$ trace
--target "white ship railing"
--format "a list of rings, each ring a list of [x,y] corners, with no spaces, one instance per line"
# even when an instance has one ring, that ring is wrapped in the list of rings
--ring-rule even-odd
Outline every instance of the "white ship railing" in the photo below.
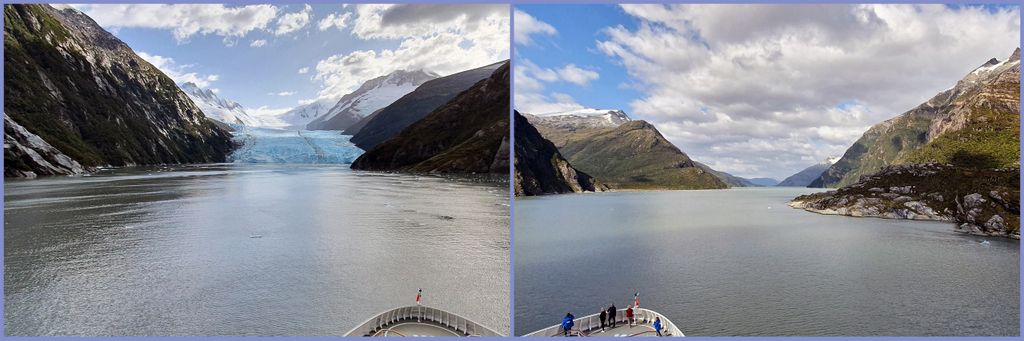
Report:
[[[655,311],[643,308],[634,309],[634,318],[638,325],[652,325],[656,317],[660,318],[662,326],[662,335],[669,336],[681,337],[685,336],[681,330],[665,316]],[[599,314],[594,314],[575,319],[573,329],[569,332],[574,335],[585,335],[593,331],[600,329],[600,321]],[[561,324],[557,324],[525,335],[526,336],[541,336],[546,337],[563,335]],[[618,309],[615,319],[616,323],[622,324],[626,323],[625,309]]]
[[[380,313],[362,323],[344,335],[349,336],[371,336],[383,329],[405,322],[424,322],[444,327],[465,336],[504,336],[484,326],[461,316],[440,309],[419,305],[394,308]]]

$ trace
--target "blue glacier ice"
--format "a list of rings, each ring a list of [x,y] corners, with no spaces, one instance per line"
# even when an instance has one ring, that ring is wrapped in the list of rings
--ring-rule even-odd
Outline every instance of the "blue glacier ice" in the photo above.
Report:
[[[236,126],[233,140],[241,146],[229,157],[229,162],[244,163],[285,163],[308,164],[350,164],[364,151],[350,142],[351,135],[342,135],[340,131],[300,131],[240,126]]]

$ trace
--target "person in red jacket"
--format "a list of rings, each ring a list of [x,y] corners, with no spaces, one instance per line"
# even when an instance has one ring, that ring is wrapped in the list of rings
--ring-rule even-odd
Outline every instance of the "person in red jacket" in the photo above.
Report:
[[[629,305],[625,311],[627,323],[628,323],[631,328],[634,324],[634,314],[633,310],[632,305]]]

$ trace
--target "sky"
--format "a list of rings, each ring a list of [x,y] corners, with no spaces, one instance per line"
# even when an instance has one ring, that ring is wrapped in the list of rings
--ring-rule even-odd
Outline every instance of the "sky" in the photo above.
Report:
[[[339,97],[354,90],[365,81],[398,70],[425,70],[445,75],[509,59],[509,5],[462,4],[458,5],[388,5],[290,4],[223,5],[217,4],[106,4],[72,5],[85,13],[126,43],[138,54],[179,83],[192,82],[215,91],[219,96],[242,104],[250,114],[273,115],[322,97]]]
[[[930,99],[991,58],[1006,59],[1020,43],[1019,9],[1014,6],[867,5],[516,5],[514,12],[515,107],[522,112],[540,114],[584,108],[621,109],[633,118],[651,121],[663,134],[692,158],[719,170],[743,177],[768,177],[780,180],[831,156],[841,156],[870,126],[896,116]]]

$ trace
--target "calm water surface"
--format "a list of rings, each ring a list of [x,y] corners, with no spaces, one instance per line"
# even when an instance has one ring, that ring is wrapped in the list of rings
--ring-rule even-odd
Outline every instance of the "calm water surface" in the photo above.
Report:
[[[711,191],[635,192],[547,196],[515,200],[515,326],[518,336],[558,323],[567,310],[579,316],[589,315],[614,301],[621,309],[631,302],[634,290],[641,292],[641,306],[654,309],[666,315],[688,335],[1019,335],[1019,241],[955,234],[951,224],[818,215],[786,206],[789,199],[813,189],[763,188]]]
[[[509,230],[507,185],[430,177],[354,172],[342,165],[314,166],[284,165],[209,165],[193,167],[109,171],[90,177],[6,181],[4,195],[4,322],[7,335],[71,334],[82,335],[340,335],[381,310],[414,303],[417,288],[424,288],[424,304],[458,313],[505,333],[509,326]]]

